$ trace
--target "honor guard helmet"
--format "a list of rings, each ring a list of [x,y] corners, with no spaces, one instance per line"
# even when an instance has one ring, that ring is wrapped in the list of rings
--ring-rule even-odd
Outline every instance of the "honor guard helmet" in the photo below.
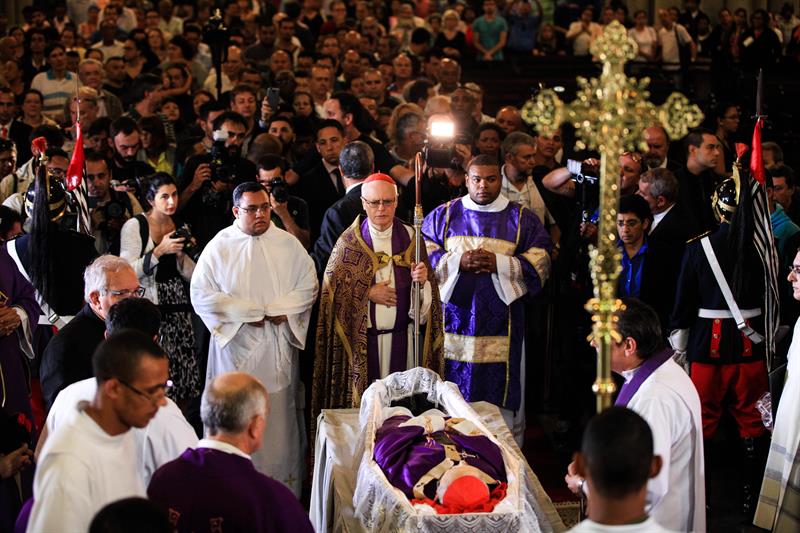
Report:
[[[738,203],[738,188],[736,182],[732,177],[724,180],[716,187],[712,196],[712,206],[715,217],[718,222],[726,222],[730,223],[733,215],[736,210]]]

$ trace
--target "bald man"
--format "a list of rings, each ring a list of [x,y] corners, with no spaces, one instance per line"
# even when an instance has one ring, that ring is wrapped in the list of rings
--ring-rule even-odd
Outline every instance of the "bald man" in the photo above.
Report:
[[[498,111],[495,118],[495,123],[506,132],[507,135],[517,131],[525,132],[525,126],[521,117],[520,110],[513,106],[505,106]]]
[[[320,409],[358,407],[363,392],[372,381],[413,367],[413,330],[412,281],[422,284],[420,322],[429,325],[425,337],[425,352],[418,363],[439,372],[441,360],[441,314],[436,286],[429,281],[429,269],[424,262],[414,263],[415,252],[414,231],[394,216],[397,207],[398,191],[393,179],[385,174],[372,174],[364,180],[361,190],[361,200],[367,219],[360,217],[341,235],[333,249],[325,271],[318,324],[312,402],[313,418]]]
[[[251,531],[274,532],[282,531],[313,532],[308,517],[298,501],[287,487],[256,470],[249,455],[262,446],[269,409],[268,392],[262,383],[252,375],[240,372],[232,372],[219,375],[207,385],[202,398],[201,415],[208,437],[199,441],[196,449],[188,449],[177,459],[164,465],[155,472],[148,488],[148,497],[168,511],[173,527],[178,531],[215,531],[223,524],[226,531]]]

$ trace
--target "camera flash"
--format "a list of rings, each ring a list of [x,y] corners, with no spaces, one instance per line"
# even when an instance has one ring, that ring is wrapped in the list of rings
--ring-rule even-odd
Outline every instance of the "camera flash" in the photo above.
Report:
[[[454,136],[454,123],[450,121],[433,121],[430,125],[430,133],[432,137],[440,139],[452,139]]]

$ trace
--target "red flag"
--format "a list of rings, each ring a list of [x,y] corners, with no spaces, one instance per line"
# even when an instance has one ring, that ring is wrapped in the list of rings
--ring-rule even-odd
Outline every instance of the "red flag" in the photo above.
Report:
[[[750,162],[750,168],[752,177],[758,181],[764,187],[766,183],[766,175],[763,160],[761,138],[761,131],[763,118],[758,117],[754,130],[752,141],[752,152]]]
[[[67,190],[71,191],[77,189],[81,184],[83,178],[84,164],[84,154],[82,129],[79,122],[75,124],[76,134],[76,139],[70,163],[67,170],[66,179]]]

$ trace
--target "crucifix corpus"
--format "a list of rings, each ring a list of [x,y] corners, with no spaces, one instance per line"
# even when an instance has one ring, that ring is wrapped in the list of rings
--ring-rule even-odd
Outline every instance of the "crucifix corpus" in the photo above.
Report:
[[[616,286],[621,267],[621,252],[617,246],[616,217],[619,198],[619,158],[627,149],[647,150],[643,138],[643,130],[653,124],[662,124],[671,139],[679,139],[701,123],[703,116],[699,108],[680,93],[673,93],[659,107],[649,101],[649,78],[636,79],[627,77],[624,72],[624,64],[636,56],[637,46],[622,25],[615,21],[605,27],[604,34],[591,45],[591,53],[604,64],[600,78],[577,78],[578,88],[576,100],[569,104],[564,103],[551,88],[542,90],[523,107],[522,116],[525,121],[534,125],[540,134],[550,136],[564,123],[573,123],[578,139],[578,147],[599,151],[601,155],[599,202],[600,215],[598,233],[598,245],[590,250],[594,296],[585,307],[592,313],[593,327],[592,335],[598,348],[597,375],[593,390],[597,396],[597,407],[600,412],[610,406],[615,387],[611,374],[611,341],[621,342],[621,338],[615,327],[615,314],[623,304],[616,297]]]

